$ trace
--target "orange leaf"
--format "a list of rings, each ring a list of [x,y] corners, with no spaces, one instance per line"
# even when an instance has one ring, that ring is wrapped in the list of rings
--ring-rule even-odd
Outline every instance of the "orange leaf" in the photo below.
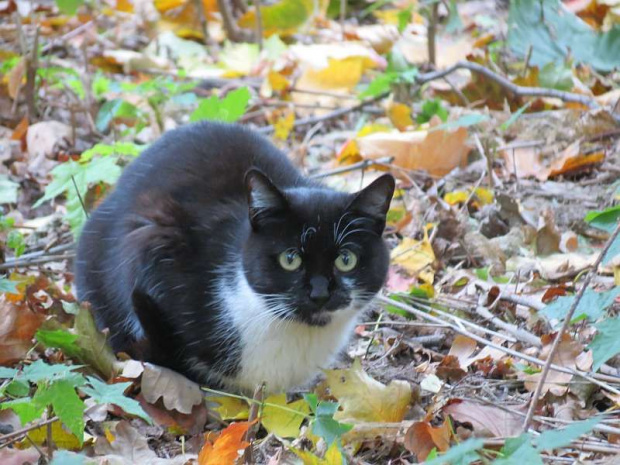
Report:
[[[222,431],[213,444],[209,440],[209,434],[205,434],[205,444],[199,454],[198,461],[199,465],[233,465],[239,455],[239,451],[246,448],[250,443],[242,439],[253,422],[239,422],[231,424]]]
[[[411,109],[408,105],[401,103],[396,102],[392,102],[388,107],[386,112],[388,117],[392,123],[397,129],[401,131],[405,131],[408,127],[413,126],[413,121],[411,117]]]
[[[451,430],[449,423],[446,420],[440,427],[433,427],[427,422],[418,422],[413,424],[406,433],[404,443],[406,448],[410,451],[416,454],[418,461],[424,461],[430,452],[435,448],[442,452],[447,450],[450,444]]]

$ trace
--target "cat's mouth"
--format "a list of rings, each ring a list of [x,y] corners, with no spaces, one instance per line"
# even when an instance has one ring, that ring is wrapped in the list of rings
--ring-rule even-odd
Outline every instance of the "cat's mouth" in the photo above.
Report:
[[[313,326],[325,326],[331,322],[333,311],[326,310],[322,310],[311,314],[308,319],[308,323]]]

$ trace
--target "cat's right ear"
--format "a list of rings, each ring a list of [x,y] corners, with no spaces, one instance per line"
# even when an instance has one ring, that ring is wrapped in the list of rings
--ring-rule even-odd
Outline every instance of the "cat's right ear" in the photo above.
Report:
[[[286,209],[287,203],[284,196],[263,173],[255,169],[250,169],[245,176],[245,181],[249,210],[249,216],[252,227],[256,230],[267,220],[275,214],[280,213]]]

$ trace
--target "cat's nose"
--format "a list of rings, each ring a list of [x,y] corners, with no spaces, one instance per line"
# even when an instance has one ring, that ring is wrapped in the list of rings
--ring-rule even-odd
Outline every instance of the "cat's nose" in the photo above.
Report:
[[[329,289],[329,282],[325,277],[317,276],[310,279],[310,288],[311,288],[309,296],[311,300],[315,303],[319,305],[323,305],[328,300],[330,296]]]

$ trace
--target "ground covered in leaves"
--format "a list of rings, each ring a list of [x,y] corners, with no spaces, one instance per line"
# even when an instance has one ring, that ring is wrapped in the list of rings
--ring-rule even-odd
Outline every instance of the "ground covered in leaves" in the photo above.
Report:
[[[107,464],[298,464],[442,463],[461,464],[617,463],[620,452],[620,320],[618,314],[620,289],[620,73],[620,2],[612,0],[431,1],[285,0],[247,4],[242,0],[132,0],[19,2],[3,0],[0,11],[0,463]],[[354,191],[388,170],[399,180],[386,234],[393,260],[386,286],[337,367],[324,372],[313,390],[250,398],[198,386],[172,371],[111,353],[104,333],[97,331],[88,308],[75,302],[72,271],[73,245],[88,214],[114,185],[124,167],[164,131],[198,120],[239,121],[269,136],[308,174],[335,188]]]

